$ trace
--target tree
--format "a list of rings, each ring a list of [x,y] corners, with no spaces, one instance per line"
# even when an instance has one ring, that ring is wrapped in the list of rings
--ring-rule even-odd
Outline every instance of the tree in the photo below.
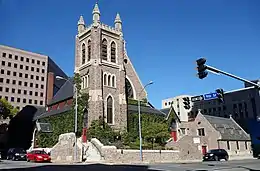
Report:
[[[2,116],[5,120],[7,117],[11,118],[13,117],[19,112],[18,109],[13,107],[6,99],[2,98],[1,100],[0,98],[0,116]]]
[[[75,110],[75,97],[73,100],[73,104],[70,111],[60,114],[41,119],[40,118],[40,122],[47,122],[51,124],[53,128],[53,133],[38,133],[37,136],[37,140],[38,138],[37,144],[42,147],[51,147],[55,145],[58,141],[58,138],[60,134],[68,133],[70,132],[74,132],[74,128],[75,122],[74,124]],[[73,84],[75,84],[77,88],[78,92],[78,120],[77,137],[81,136],[81,132],[83,124],[83,114],[84,114],[83,110],[88,107],[88,99],[89,97],[87,93],[81,90],[81,79],[79,74],[75,74],[73,80]]]

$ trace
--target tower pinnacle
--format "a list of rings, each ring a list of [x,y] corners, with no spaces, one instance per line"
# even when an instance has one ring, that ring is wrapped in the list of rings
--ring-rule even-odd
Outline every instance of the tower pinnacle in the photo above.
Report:
[[[94,26],[98,26],[100,23],[100,13],[99,8],[97,3],[96,3],[93,10],[92,15],[93,13],[93,22]]]
[[[115,23],[115,27],[116,29],[121,31],[122,29],[122,23],[119,13],[117,13],[114,23]]]
[[[78,23],[78,33],[82,33],[85,29],[85,23],[83,17],[84,16],[80,16]]]
[[[99,14],[100,16],[99,6],[98,8],[98,3],[96,3],[93,10],[92,14]]]

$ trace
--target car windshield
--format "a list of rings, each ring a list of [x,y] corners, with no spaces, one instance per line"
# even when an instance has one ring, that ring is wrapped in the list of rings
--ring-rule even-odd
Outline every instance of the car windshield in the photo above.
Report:
[[[208,153],[215,153],[219,150],[215,149],[211,149],[213,150],[209,150]]]
[[[44,151],[36,151],[33,153],[38,154],[48,154]]]
[[[25,153],[27,152],[23,149],[19,148],[17,149],[15,149],[14,152],[17,153]]]

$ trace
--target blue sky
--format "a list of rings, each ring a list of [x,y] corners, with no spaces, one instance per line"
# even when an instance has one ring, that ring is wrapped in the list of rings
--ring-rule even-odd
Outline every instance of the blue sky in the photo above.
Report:
[[[223,88],[225,91],[243,87],[243,83],[224,76],[210,74],[204,80],[200,80],[196,77],[195,60],[202,56],[206,57],[208,64],[248,79],[259,79],[260,47],[260,1],[256,0],[217,0],[213,1],[205,0],[162,0],[158,1],[144,0],[99,0],[99,6],[101,13],[101,21],[109,25],[113,25],[115,15],[119,11],[123,24],[124,36],[127,42],[128,54],[144,85],[152,79],[154,84],[147,88],[149,100],[157,107],[161,109],[161,99],[184,94],[194,95],[212,92],[217,88]],[[86,24],[92,23],[92,10],[96,0],[78,0],[74,1],[54,0],[37,1],[33,0],[0,0],[0,44],[6,45],[48,55],[69,75],[73,75],[74,63],[74,38],[77,31],[77,23],[79,16],[83,14]]]

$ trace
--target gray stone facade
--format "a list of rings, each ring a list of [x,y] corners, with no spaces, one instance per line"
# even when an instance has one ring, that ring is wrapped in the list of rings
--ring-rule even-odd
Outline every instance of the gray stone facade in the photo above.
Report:
[[[122,129],[126,128],[127,118],[126,93],[125,89],[126,85],[126,79],[130,82],[133,92],[133,98],[138,98],[142,99],[146,97],[146,92],[142,90],[143,86],[126,52],[125,43],[122,30],[122,22],[118,13],[115,20],[115,26],[113,27],[108,26],[100,22],[100,13],[97,4],[96,4],[93,11],[93,22],[90,26],[86,26],[83,17],[81,16],[78,22],[78,34],[76,35],[75,58],[75,72],[80,74],[83,82],[82,86],[83,90],[89,93],[89,123],[101,117],[107,118],[107,101],[108,97],[112,97],[113,103],[112,107],[113,119],[111,126],[117,129]],[[107,55],[107,59],[102,58],[103,51],[102,42],[104,39],[107,43],[106,51]],[[112,60],[112,43],[115,43],[115,61]],[[114,83],[112,80],[106,79],[108,76],[114,79]],[[108,85],[110,81],[113,83]],[[140,94],[141,90],[143,94]]]

